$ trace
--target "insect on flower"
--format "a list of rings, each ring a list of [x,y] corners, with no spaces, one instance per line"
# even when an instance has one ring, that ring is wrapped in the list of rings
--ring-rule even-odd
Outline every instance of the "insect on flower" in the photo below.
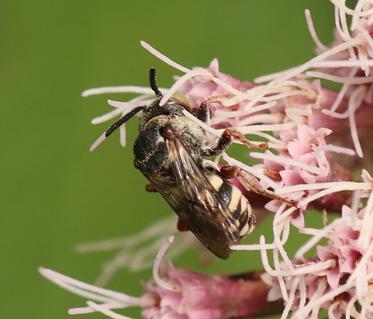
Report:
[[[205,159],[209,157],[220,155],[231,143],[234,138],[249,147],[266,148],[266,143],[258,145],[251,143],[240,133],[230,129],[224,131],[214,148],[209,148],[203,129],[183,113],[189,108],[175,100],[169,100],[165,105],[159,105],[162,94],[157,86],[155,69],[151,68],[149,74],[150,86],[158,98],[149,105],[136,107],[108,128],[105,132],[93,145],[93,149],[122,125],[137,113],[142,112],[139,129],[139,134],[134,145],[134,166],[141,171],[150,182],[147,186],[147,191],[157,191],[161,194],[178,216],[179,220],[178,225],[179,230],[190,230],[196,235],[203,245],[218,257],[224,259],[228,258],[231,251],[230,246],[238,243],[240,239],[249,234],[255,228],[255,217],[252,211],[250,203],[237,187],[230,184],[227,179],[235,177],[244,179],[245,184],[251,185],[252,190],[270,197],[277,197],[269,191],[263,189],[255,183],[255,179],[247,175],[241,175],[238,168],[231,166],[225,166],[219,170]],[[209,110],[206,104],[202,104],[200,108],[195,112],[190,111],[200,120],[206,122],[209,116]]]

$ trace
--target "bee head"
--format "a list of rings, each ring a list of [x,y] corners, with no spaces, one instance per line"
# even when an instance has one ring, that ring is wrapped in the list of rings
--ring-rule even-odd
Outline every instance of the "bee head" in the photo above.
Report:
[[[163,95],[159,89],[156,82],[156,71],[154,67],[149,70],[149,80],[151,89],[153,90],[158,99],[149,106],[140,106],[136,107],[127,113],[109,127],[93,144],[90,149],[92,151],[95,149],[108,137],[121,126],[136,114],[140,112],[140,111],[144,111],[144,115],[140,122],[145,122],[149,119],[157,115],[171,113],[168,105],[163,109],[159,106],[159,102]],[[153,114],[156,108],[156,114]]]

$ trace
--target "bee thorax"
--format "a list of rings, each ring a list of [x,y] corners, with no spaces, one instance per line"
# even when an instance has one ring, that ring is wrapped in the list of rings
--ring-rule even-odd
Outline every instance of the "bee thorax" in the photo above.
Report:
[[[165,144],[165,133],[173,131],[177,133],[186,145],[190,151],[191,155],[198,164],[203,161],[200,154],[200,150],[205,141],[205,138],[202,130],[195,123],[185,116],[172,113],[172,115],[162,114],[149,118],[147,122],[142,123],[140,126],[140,131],[134,145],[135,167],[146,174],[165,174],[170,173],[170,159]]]

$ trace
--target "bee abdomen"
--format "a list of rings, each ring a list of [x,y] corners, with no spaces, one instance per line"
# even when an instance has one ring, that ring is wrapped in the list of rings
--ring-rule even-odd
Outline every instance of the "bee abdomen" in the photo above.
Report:
[[[211,184],[218,193],[221,199],[229,209],[232,214],[231,217],[231,222],[236,230],[238,231],[241,238],[247,235],[252,232],[255,227],[256,221],[251,206],[246,198],[238,188],[230,184],[226,181],[216,174],[212,174],[208,176],[208,178]]]

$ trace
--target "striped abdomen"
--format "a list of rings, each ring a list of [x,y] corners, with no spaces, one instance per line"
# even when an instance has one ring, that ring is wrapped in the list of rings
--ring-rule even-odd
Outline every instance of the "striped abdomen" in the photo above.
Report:
[[[239,232],[241,238],[251,233],[254,228],[256,223],[254,214],[252,213],[252,209],[249,202],[243,195],[241,191],[236,187],[232,185],[227,182],[217,174],[208,174],[207,177],[209,181],[214,188],[218,193],[223,202],[227,205],[232,215],[232,222],[234,222],[236,227]]]

